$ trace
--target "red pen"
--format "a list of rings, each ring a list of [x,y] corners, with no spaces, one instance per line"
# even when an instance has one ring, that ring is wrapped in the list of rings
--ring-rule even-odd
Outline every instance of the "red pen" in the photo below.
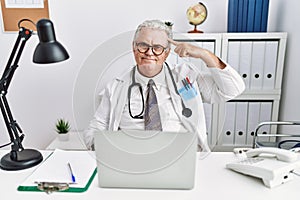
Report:
[[[189,85],[192,87],[192,85],[188,77],[186,77],[186,79]]]

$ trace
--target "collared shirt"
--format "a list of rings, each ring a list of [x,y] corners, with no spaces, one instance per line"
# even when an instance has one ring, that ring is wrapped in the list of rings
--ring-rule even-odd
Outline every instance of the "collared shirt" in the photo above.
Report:
[[[147,85],[149,80],[152,79],[155,83],[154,90],[157,97],[160,115],[162,122],[162,127],[163,131],[172,131],[177,132],[182,131],[186,131],[179,117],[176,113],[174,107],[172,103],[169,89],[167,85],[165,72],[164,67],[159,74],[154,77],[150,78],[143,76],[136,68],[135,78],[136,82],[141,84],[143,92],[144,101],[144,105],[146,105]],[[135,119],[130,116],[129,112],[128,103],[128,99],[125,105],[125,107],[122,113],[120,124],[120,129],[129,129],[144,130],[144,119]],[[130,105],[132,116],[137,115],[141,112],[143,108],[142,101],[142,97],[140,93],[138,86],[132,88],[131,94]]]

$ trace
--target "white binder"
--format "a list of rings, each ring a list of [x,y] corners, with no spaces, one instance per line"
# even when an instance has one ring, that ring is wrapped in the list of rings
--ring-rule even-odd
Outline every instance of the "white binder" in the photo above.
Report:
[[[207,42],[203,42],[202,48],[206,49],[212,52],[213,54],[215,51],[214,52],[215,42],[209,41],[205,41]]]
[[[265,47],[265,42],[263,41],[257,41],[253,42],[252,54],[251,69],[250,90],[251,89],[257,90],[262,88],[263,80],[263,71],[264,65]]]
[[[240,74],[244,80],[246,89],[249,89],[250,85],[250,76],[251,78],[250,72],[251,66],[252,48],[252,42],[244,41],[245,42],[241,42],[240,51],[240,57],[239,70]]]
[[[235,118],[236,112],[236,103],[234,102],[227,102],[225,105],[225,116],[224,123],[220,125],[223,126],[222,133],[223,137],[222,138],[222,144],[225,145],[233,145],[234,143],[234,136],[235,128],[236,116]]]
[[[235,136],[234,142],[235,140],[235,145],[239,145],[241,146],[246,144],[246,140],[247,124],[248,103],[249,102],[237,102],[236,105],[236,114],[235,118],[236,118],[235,127],[235,131],[234,138]]]
[[[205,104],[203,104],[204,106],[204,111],[205,115],[206,127],[207,130],[205,131],[207,131],[208,143],[211,144],[212,138],[211,124],[212,120],[212,104],[203,103]]]
[[[265,121],[269,121],[271,120],[272,112],[272,102],[261,102],[260,111],[260,123]],[[270,126],[262,126],[264,127],[260,128],[258,134],[269,134],[271,129],[270,130]],[[261,142],[265,142],[269,141],[269,138],[267,137],[262,137],[258,140]]]
[[[229,65],[239,72],[239,67],[240,51],[240,42],[238,41],[230,41],[228,44],[228,48],[227,61]]]
[[[247,121],[248,119],[247,126],[247,138],[246,136],[247,145],[252,145],[253,143],[253,138],[255,131],[256,128],[259,123],[260,111],[260,102],[249,102],[248,105],[248,114]]]
[[[264,71],[263,80],[263,89],[274,89],[275,83],[277,61],[278,41],[269,41],[267,42],[266,42],[265,61]]]

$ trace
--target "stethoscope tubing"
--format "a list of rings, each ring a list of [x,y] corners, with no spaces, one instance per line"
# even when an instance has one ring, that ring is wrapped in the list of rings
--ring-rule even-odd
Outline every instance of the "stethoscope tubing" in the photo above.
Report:
[[[135,119],[143,119],[143,115],[145,107],[144,102],[144,98],[141,84],[136,82],[135,79],[135,75],[136,65],[133,70],[132,77],[132,82],[130,86],[128,88],[128,107],[130,116]],[[131,110],[131,100],[130,102],[131,96],[131,91],[133,87],[135,87],[136,85],[139,89],[141,96],[142,104],[142,108],[141,112],[137,115],[133,116]],[[176,94],[180,96],[181,100],[182,108],[182,115],[188,118],[189,117],[192,115],[192,111],[191,109],[186,107],[178,91],[178,89],[170,68],[167,62],[165,62],[165,64],[167,68],[171,78]]]

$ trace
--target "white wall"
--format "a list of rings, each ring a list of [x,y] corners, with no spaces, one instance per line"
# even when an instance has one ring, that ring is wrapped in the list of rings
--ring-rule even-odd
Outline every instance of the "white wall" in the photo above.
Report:
[[[286,51],[285,66],[282,91],[282,99],[280,113],[280,119],[285,120],[300,121],[300,108],[299,104],[300,98],[299,86],[300,82],[299,76],[300,72],[300,58],[299,54],[300,50],[300,1],[294,0],[285,1],[281,0],[272,0],[272,5],[271,7],[273,19],[270,23],[270,27],[269,27],[271,31],[284,31],[288,32],[287,49]]]
[[[38,41],[37,37],[32,37],[28,42],[9,90],[8,98],[15,117],[26,135],[24,143],[25,147],[45,148],[50,141],[55,137],[54,130],[54,124],[57,118],[63,117],[70,120],[74,128],[72,102],[73,90],[76,78],[85,60],[96,47],[116,35],[129,31],[133,31],[137,25],[146,19],[155,19],[168,20],[174,22],[174,31],[179,32],[185,32],[193,28],[187,21],[185,13],[189,6],[198,2],[194,0],[179,0],[125,1],[117,0],[111,1],[83,0],[49,0],[50,18],[54,23],[57,37],[67,48],[71,57],[68,61],[50,66],[39,66],[31,62],[33,50]],[[300,6],[297,0],[271,0],[269,25],[269,31],[289,31],[289,42],[283,95],[283,109],[281,118],[292,119],[300,119],[300,106],[297,112],[290,112],[295,110],[294,106],[300,98],[293,87],[300,85],[300,79],[296,76],[299,72],[296,52],[300,52],[297,43],[299,39],[299,29],[294,23],[299,20]],[[208,7],[208,20],[198,28],[207,32],[226,32],[227,10],[227,0],[205,0],[201,1]],[[0,66],[2,70],[5,66],[17,34],[0,32]],[[0,144],[7,141],[7,134],[2,122],[0,122]],[[284,18],[278,18],[279,14]]]

